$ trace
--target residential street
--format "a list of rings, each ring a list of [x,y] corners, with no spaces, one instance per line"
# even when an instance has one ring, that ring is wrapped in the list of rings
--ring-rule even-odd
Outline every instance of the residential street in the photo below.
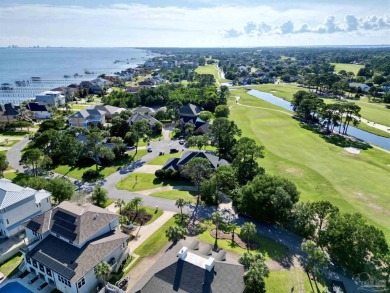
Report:
[[[160,151],[168,153],[170,148],[184,148],[176,141],[163,141],[151,142],[150,147],[154,150],[137,161],[116,172],[97,183],[101,185],[108,190],[108,197],[116,199],[121,198],[128,201],[138,196],[142,198],[144,206],[157,207],[166,211],[178,213],[179,209],[175,206],[175,201],[158,197],[149,196],[146,191],[138,192],[131,192],[124,190],[117,190],[115,184],[138,168],[145,165],[146,162],[158,156]],[[235,222],[241,226],[244,222],[250,221],[255,223],[257,228],[257,233],[262,236],[267,237],[289,248],[290,254],[280,264],[287,269],[290,267],[299,265],[298,260],[304,257],[301,248],[302,238],[291,232],[280,227],[254,221],[245,217],[239,216],[230,209],[224,209],[220,210],[223,214],[225,219]],[[212,213],[215,212],[215,207],[207,206],[199,206],[197,207],[193,204],[189,204],[183,211],[196,219],[210,218]],[[26,138],[14,145],[8,152],[7,157],[12,167],[21,170],[23,168],[18,164],[21,156],[21,151],[28,142],[28,138]],[[342,280],[348,292],[357,292],[357,286],[352,279],[333,273],[327,273],[329,279]],[[80,188],[88,187],[91,191],[94,184],[86,184],[73,179],[76,185]],[[172,215],[170,212],[166,215]],[[181,187],[174,187],[179,189]]]

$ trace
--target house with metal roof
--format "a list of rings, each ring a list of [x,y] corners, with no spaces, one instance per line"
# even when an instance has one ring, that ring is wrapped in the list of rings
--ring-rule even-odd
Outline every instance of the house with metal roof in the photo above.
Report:
[[[18,117],[20,114],[20,107],[15,105],[11,103],[7,103],[5,104],[1,104],[0,107],[0,122],[11,123],[9,122],[17,121]]]
[[[106,123],[106,122],[105,118],[106,112],[101,110],[95,109],[84,109],[75,113],[68,117],[68,121],[70,126],[88,128],[92,126],[103,125]]]
[[[111,266],[112,272],[117,272],[129,253],[127,243],[129,236],[119,231],[119,215],[93,205],[79,206],[69,202],[64,202],[43,214],[35,217],[24,223],[27,239],[26,247],[21,250],[23,254],[25,267],[30,272],[34,273],[50,285],[62,292],[94,292],[99,281],[94,268],[101,262],[106,262]]]
[[[26,221],[51,209],[50,192],[43,190],[37,190],[27,187],[23,187],[13,183],[9,180],[4,178],[0,180],[0,229],[1,237],[9,237],[14,235],[21,231],[23,228],[22,224]]]

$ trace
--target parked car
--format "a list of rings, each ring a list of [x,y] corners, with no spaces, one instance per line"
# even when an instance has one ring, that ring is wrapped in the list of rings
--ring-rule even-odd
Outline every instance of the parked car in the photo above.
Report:
[[[179,152],[179,149],[172,148],[171,150],[170,148],[170,153],[175,153]]]
[[[165,154],[163,153],[165,152],[161,151],[159,152],[159,156],[161,156]]]
[[[135,148],[135,146],[129,146],[128,145],[127,150],[134,150]]]
[[[147,150],[148,152],[152,152],[152,148],[150,147],[148,147]]]
[[[179,142],[180,145],[182,145],[186,142],[185,141],[181,139]]]

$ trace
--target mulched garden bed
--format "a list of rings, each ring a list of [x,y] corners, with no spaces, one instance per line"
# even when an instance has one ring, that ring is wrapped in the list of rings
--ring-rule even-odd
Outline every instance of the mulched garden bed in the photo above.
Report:
[[[137,214],[136,211],[132,210],[133,211],[123,211],[122,210],[121,215],[125,216],[130,220],[128,221],[134,222],[140,225],[142,225],[148,222],[152,217],[153,216],[145,211],[140,210]]]
[[[234,242],[239,246],[244,249],[247,249],[247,243],[243,240],[240,238],[239,234],[236,234],[235,232],[234,238]],[[223,239],[232,240],[232,234],[230,233],[226,233],[222,231],[218,230],[218,239]],[[259,245],[253,241],[250,244],[249,248],[252,249],[258,249]],[[214,229],[210,231],[210,235],[214,238],[216,238],[216,230]]]

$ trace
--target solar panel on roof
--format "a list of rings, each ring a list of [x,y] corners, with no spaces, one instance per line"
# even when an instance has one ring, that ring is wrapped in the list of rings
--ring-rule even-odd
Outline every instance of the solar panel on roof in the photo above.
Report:
[[[77,218],[74,216],[66,213],[59,210],[54,214],[54,218],[58,218],[70,223],[74,224],[75,223]]]
[[[54,224],[62,227],[67,230],[74,232],[75,231],[77,226],[76,225],[71,223],[58,218],[54,220]]]
[[[54,223],[51,230],[53,233],[58,234],[63,237],[69,240],[74,241],[76,239],[77,235],[77,234],[62,227]]]

